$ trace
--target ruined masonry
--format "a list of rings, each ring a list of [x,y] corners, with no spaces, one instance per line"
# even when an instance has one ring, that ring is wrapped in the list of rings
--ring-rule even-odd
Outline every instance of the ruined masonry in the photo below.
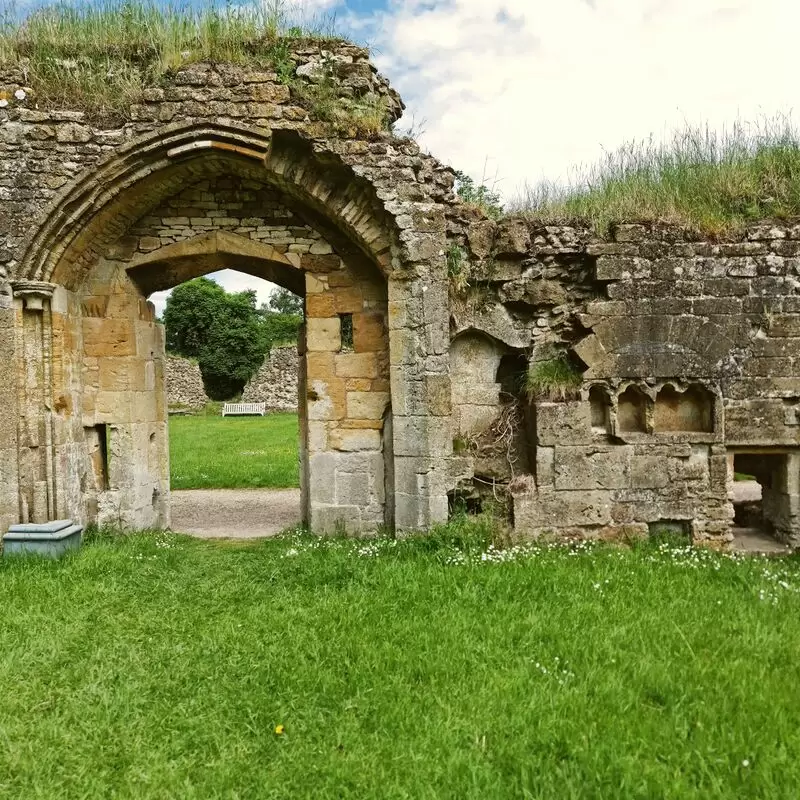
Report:
[[[540,227],[523,219],[488,220],[453,196],[453,174],[408,140],[381,133],[364,139],[331,136],[277,74],[221,65],[191,64],[174,74],[169,85],[149,89],[123,125],[102,124],[73,109],[41,108],[20,74],[0,74],[0,86],[12,100],[0,112],[0,408],[0,532],[13,524],[68,519],[140,528],[170,524],[164,338],[147,296],[218,269],[233,268],[274,282],[304,297],[306,322],[300,348],[298,387],[303,516],[315,531],[416,530],[446,520],[453,503],[481,508],[489,497],[504,506],[518,536],[636,537],[665,527],[720,547],[731,539],[733,472],[751,474],[761,482],[763,522],[782,541],[800,543],[800,224],[756,224],[731,241],[705,241],[684,230],[656,225],[620,224],[606,241],[575,227]],[[298,43],[293,50],[298,81],[314,81],[323,64],[334,64],[337,91],[344,97],[380,96],[394,121],[403,105],[360,47]],[[532,398],[521,390],[522,375],[554,363],[569,364],[577,381]],[[471,276],[466,290],[450,286],[454,274]]]
[[[242,394],[241,402],[252,402],[265,403],[268,412],[295,412],[298,405],[298,390],[299,374],[297,348],[294,344],[272,348],[259,369],[250,379]]]
[[[273,348],[267,355],[262,365],[251,378],[242,392],[241,402],[254,403],[264,403],[268,412],[295,412],[298,406],[299,358],[296,345],[287,345]],[[168,408],[172,411],[203,409],[210,400],[205,391],[201,371],[195,360],[167,354],[165,361],[165,384]]]

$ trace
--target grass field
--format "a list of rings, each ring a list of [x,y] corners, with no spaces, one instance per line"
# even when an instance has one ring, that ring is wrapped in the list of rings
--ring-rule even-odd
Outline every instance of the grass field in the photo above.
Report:
[[[452,539],[453,526],[423,542],[318,540],[297,536],[247,545],[209,544],[162,533],[92,541],[78,556],[59,563],[0,561],[0,796],[12,798],[549,798],[795,798],[800,780],[800,562],[736,559],[684,548],[648,546],[633,551],[585,548],[497,552],[481,536]]]
[[[173,489],[221,488],[286,488],[299,486],[298,447],[298,422],[296,414],[272,414],[264,417],[237,417],[199,416],[171,417],[169,423],[171,485]]]

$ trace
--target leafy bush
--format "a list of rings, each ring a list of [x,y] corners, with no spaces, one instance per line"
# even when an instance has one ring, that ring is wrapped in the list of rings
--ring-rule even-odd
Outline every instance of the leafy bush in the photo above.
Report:
[[[456,193],[463,203],[479,209],[489,217],[496,220],[503,215],[503,208],[501,204],[500,195],[483,183],[479,185],[468,175],[461,171],[456,171]]]
[[[285,289],[281,288],[273,293],[267,305],[263,303],[258,312],[261,316],[267,349],[271,351],[273,347],[297,342],[300,326],[302,325],[304,312],[302,298]]]

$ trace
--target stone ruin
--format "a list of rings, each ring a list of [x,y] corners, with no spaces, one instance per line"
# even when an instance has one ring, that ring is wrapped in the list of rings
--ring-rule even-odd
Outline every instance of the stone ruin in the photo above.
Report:
[[[299,359],[296,344],[274,347],[267,354],[262,364],[245,386],[241,396],[241,403],[264,403],[268,412],[296,412],[298,407]],[[206,393],[200,368],[196,360],[167,354],[165,361],[164,381],[169,412],[194,411],[202,409],[211,401]]]
[[[272,348],[261,366],[248,382],[243,391],[241,401],[245,402],[264,403],[268,412],[296,412],[298,405],[299,368],[299,358],[297,352],[297,346],[292,344]]]
[[[164,380],[167,406],[169,411],[196,411],[204,408],[211,401],[206,392],[200,368],[196,360],[168,354],[164,360]]]
[[[0,359],[5,373],[0,392],[0,526],[65,518],[137,528],[170,525],[164,337],[147,296],[218,269],[233,268],[271,281],[305,297],[298,389],[303,517],[315,531],[419,530],[444,521],[457,502],[474,509],[499,500],[518,536],[636,537],[667,526],[699,541],[723,547],[731,538],[733,471],[755,475],[763,487],[761,515],[777,538],[800,544],[800,225],[764,222],[724,241],[711,241],[679,228],[655,224],[619,224],[605,240],[584,227],[544,226],[519,217],[492,221],[454,197],[454,174],[408,140],[386,134],[334,135],[275,73],[223,65],[191,64],[177,71],[166,85],[149,88],[124,123],[100,123],[73,109],[40,107],[22,74],[0,73],[0,87],[11,100],[0,112]],[[300,43],[295,46],[296,81],[310,82],[331,64],[340,97],[379,96],[393,122],[403,105],[358,46]],[[522,380],[556,365],[570,379],[526,394]]]

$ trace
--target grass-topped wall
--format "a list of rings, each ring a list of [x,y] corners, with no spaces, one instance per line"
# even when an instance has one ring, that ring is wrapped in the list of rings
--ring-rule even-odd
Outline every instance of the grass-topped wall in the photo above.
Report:
[[[164,85],[180,69],[197,62],[232,65],[275,73],[280,82],[291,87],[299,103],[340,133],[385,131],[392,117],[385,98],[370,91],[357,92],[345,103],[335,89],[343,71],[348,72],[348,60],[330,55],[316,71],[309,70],[304,77],[296,71],[304,62],[297,52],[311,49],[328,53],[349,44],[336,34],[333,17],[293,15],[285,0],[231,4],[213,3],[198,8],[189,2],[164,5],[150,1],[108,0],[101,2],[61,3],[38,8],[23,16],[8,12],[0,21],[0,85],[10,76],[22,83],[38,108],[60,108],[83,111],[91,120],[127,121],[131,107],[141,102],[147,90]],[[17,99],[7,91],[0,98],[6,105]],[[358,122],[341,130],[343,121]]]
[[[721,134],[706,127],[688,125],[665,141],[631,142],[608,154],[598,163],[576,171],[572,180],[563,184],[544,182],[529,187],[510,207],[510,211],[522,214],[542,224],[590,224],[600,235],[607,235],[615,222],[657,222],[688,227],[700,233],[714,237],[735,234],[749,222],[767,219],[788,219],[800,215],[800,131],[789,117],[775,117],[751,123],[737,122]]]

